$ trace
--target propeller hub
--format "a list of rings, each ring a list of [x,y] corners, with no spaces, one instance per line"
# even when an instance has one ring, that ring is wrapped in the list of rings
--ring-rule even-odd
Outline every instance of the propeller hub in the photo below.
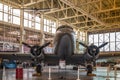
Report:
[[[96,51],[95,47],[94,49],[93,47],[93,51]]]
[[[88,51],[89,55],[94,57],[94,58],[98,55],[99,51],[99,48],[97,46],[93,45],[92,45],[88,47]]]
[[[41,49],[38,48],[41,46],[36,45],[30,48],[32,49],[30,51],[32,55],[36,57],[40,55],[41,53]]]

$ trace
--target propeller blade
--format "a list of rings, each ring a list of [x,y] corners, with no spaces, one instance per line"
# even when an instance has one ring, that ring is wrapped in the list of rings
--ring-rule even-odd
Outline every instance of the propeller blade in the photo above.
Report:
[[[33,47],[28,44],[24,42],[22,42],[22,44],[30,48]]]
[[[28,44],[24,42],[22,42],[22,44],[30,48],[33,47]],[[17,38],[15,39],[19,42],[21,41]]]
[[[78,43],[87,48],[89,47],[85,44],[81,42]]]
[[[44,44],[38,49],[42,49],[50,44],[50,42],[48,42]]]
[[[108,42],[106,42],[104,43],[97,48],[101,48],[108,44]]]

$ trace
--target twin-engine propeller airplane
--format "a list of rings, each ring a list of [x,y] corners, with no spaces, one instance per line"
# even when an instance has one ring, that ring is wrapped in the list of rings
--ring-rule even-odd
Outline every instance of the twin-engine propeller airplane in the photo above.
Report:
[[[93,45],[87,46],[87,45],[80,42],[79,43],[86,48],[86,50],[84,54],[82,55],[76,54],[74,53],[75,49],[76,40],[75,39],[75,34],[72,27],[65,25],[61,25],[63,26],[58,27],[56,31],[56,34],[54,40],[54,54],[44,54],[44,49],[42,49],[50,44],[50,42],[46,43],[41,46],[36,45],[32,46],[31,46],[28,44],[23,42],[23,44],[30,48],[31,55],[32,54],[35,58],[36,62],[39,63],[42,61],[46,64],[51,65],[59,65],[60,60],[61,61],[65,61],[65,64],[81,65],[82,65],[86,66],[86,63],[91,62],[93,62],[95,66],[95,62],[99,55],[99,51],[100,51],[99,49],[105,46],[106,44],[107,46],[107,42],[97,47],[98,46],[91,44]],[[88,72],[87,70],[88,75],[89,74],[92,74],[92,65],[89,65],[90,67],[87,66]],[[42,66],[38,65],[36,69],[37,69],[37,73],[41,73],[41,69],[40,67]]]

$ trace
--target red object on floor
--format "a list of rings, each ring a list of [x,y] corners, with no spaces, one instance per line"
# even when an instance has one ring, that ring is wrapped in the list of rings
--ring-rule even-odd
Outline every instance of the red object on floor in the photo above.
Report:
[[[16,79],[23,79],[23,68],[16,68]]]

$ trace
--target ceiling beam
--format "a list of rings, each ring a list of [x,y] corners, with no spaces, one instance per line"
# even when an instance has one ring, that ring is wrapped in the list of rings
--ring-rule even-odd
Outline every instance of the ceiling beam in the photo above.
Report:
[[[38,3],[45,1],[46,0],[38,0],[33,2],[33,0],[31,0],[30,3],[24,4],[24,7],[27,7],[35,4]]]
[[[65,0],[59,0],[64,3],[77,10],[83,14],[87,16],[100,24],[106,26],[105,23],[104,23],[93,16],[89,14],[83,10],[79,7],[76,6],[70,2]]]
[[[98,13],[96,14],[100,13],[113,11],[118,10],[120,10],[120,7],[116,8],[118,7],[115,8],[107,9],[108,10],[104,9],[106,10],[101,10],[94,12],[93,12],[89,14],[93,14]]]
[[[68,17],[63,18],[59,18],[59,20],[63,20],[73,18],[85,16],[86,15],[81,14],[83,15],[79,15],[75,16],[77,15]]]
[[[74,28],[77,29],[75,28],[79,29],[77,27],[72,24],[68,23],[64,21],[60,21],[60,22],[64,24],[69,25]],[[44,15],[44,16],[52,19],[57,20],[59,21],[59,20],[53,17],[48,15]]]
[[[19,8],[17,7],[21,7],[21,5],[12,1],[5,0],[1,1],[3,0],[0,0],[0,2],[4,3],[8,5],[9,4],[13,6],[11,7]]]
[[[100,25],[89,26],[79,27],[79,30],[82,30],[91,32],[92,31],[101,30],[114,29],[119,28],[120,30],[119,25],[120,27],[120,23],[118,24],[112,24],[106,27],[99,24]],[[86,29],[87,29],[88,30],[86,30]]]
[[[66,10],[71,8],[72,7],[68,7],[66,8],[56,9],[52,11],[52,9],[50,12],[46,12],[43,14],[48,14],[61,11]]]
[[[93,20],[88,20],[90,21],[85,22],[87,21],[82,21],[71,23],[72,24],[78,24],[82,23],[93,22]]]
[[[96,1],[92,0],[94,1],[90,1],[86,3],[82,3],[78,5],[81,6],[86,6],[87,5],[96,3],[102,1],[100,0],[94,0]]]

